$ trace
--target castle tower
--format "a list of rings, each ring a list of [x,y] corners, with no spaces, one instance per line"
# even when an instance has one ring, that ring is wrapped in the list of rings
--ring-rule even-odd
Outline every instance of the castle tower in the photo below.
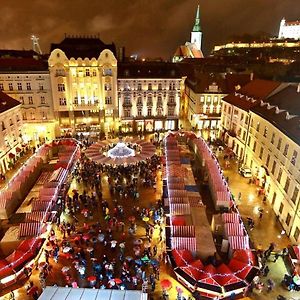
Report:
[[[193,29],[191,33],[191,43],[195,45],[198,50],[201,50],[202,38],[202,33],[200,23],[200,9],[198,4],[195,20],[195,23],[193,27]]]
[[[286,25],[286,21],[285,18],[283,18],[280,23],[279,33],[278,38],[280,39],[284,38],[284,30]]]

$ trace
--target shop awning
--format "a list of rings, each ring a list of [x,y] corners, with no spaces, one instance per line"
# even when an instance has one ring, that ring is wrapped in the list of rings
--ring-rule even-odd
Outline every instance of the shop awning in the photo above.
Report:
[[[197,242],[195,237],[172,237],[171,240],[171,248],[174,249],[185,249],[194,252],[197,250]]]
[[[173,249],[172,251],[172,255],[176,264],[176,266],[181,267],[189,265],[192,261],[194,261],[193,255],[192,255],[191,251],[185,249],[179,250],[181,249]]]

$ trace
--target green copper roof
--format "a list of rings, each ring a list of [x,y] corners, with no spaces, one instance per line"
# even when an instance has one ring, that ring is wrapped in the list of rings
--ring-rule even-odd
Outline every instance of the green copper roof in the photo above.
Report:
[[[195,23],[193,27],[193,32],[199,32],[201,31],[200,18],[200,9],[198,4],[196,15],[195,22]]]

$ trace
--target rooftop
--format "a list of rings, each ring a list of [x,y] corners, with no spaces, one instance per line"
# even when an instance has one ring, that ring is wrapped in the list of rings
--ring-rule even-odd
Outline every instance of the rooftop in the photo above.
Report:
[[[127,63],[118,63],[118,78],[122,79],[131,78],[181,78],[182,76],[180,71],[178,67],[175,63],[159,62],[131,62]]]
[[[20,102],[14,99],[1,91],[0,92],[0,113],[2,113],[12,108],[16,107],[21,104]]]
[[[66,36],[62,42],[58,43],[52,43],[50,49],[50,53],[55,49],[61,49],[65,53],[68,58],[72,57],[77,58],[81,57],[82,59],[87,58],[91,59],[92,58],[98,58],[100,54],[103,50],[108,49],[112,51],[116,56],[116,48],[114,43],[110,44],[106,44],[97,37],[83,36]]]

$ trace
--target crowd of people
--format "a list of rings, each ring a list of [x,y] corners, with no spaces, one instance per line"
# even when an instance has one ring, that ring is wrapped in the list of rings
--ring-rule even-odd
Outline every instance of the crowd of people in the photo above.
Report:
[[[154,291],[160,275],[159,270],[160,261],[166,259],[166,255],[163,245],[163,232],[164,212],[161,200],[150,202],[145,207],[139,202],[140,189],[147,189],[151,192],[155,192],[157,171],[160,166],[160,158],[155,155],[151,159],[132,165],[115,167],[100,165],[88,160],[83,154],[73,173],[73,180],[83,189],[72,189],[61,202],[61,217],[56,219],[56,223],[48,238],[44,251],[45,262],[39,269],[39,280],[42,288],[54,282],[50,275],[53,268],[60,266],[62,275],[60,285],[74,287],[88,287],[120,289],[141,289],[145,291]],[[155,194],[150,198],[155,199]],[[151,242],[155,239],[155,243]]]

